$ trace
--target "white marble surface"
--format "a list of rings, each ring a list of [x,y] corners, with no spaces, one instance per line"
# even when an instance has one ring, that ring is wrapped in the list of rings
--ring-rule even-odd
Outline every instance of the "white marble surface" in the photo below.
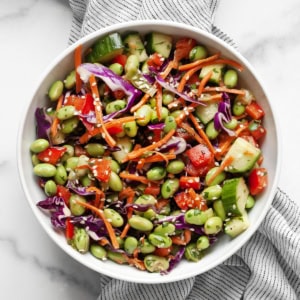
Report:
[[[67,0],[0,0],[0,71],[1,93],[0,125],[1,130],[0,173],[1,206],[0,213],[0,298],[13,300],[18,299],[74,299],[96,299],[99,279],[97,274],[80,265],[61,251],[48,237],[37,222],[27,203],[18,179],[16,159],[16,138],[21,114],[28,102],[36,81],[43,70],[67,45],[71,22],[71,11]],[[282,135],[283,160],[279,186],[296,202],[300,205],[300,192],[298,180],[300,172],[300,162],[296,144],[299,140],[299,123],[300,101],[297,88],[300,81],[299,63],[300,43],[300,4],[299,0],[273,1],[247,0],[243,1],[227,0],[220,3],[216,18],[216,24],[231,36],[236,42],[241,52],[256,68],[264,80],[279,118]]]

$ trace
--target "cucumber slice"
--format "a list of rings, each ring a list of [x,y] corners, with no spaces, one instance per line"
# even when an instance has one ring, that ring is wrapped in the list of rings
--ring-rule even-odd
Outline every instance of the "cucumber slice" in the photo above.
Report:
[[[139,60],[139,62],[141,62],[145,61],[148,57],[148,56],[141,37],[138,32],[130,32],[132,33],[129,33],[124,37],[123,42],[125,47],[125,51],[130,54],[133,54],[137,56]]]
[[[130,151],[132,150],[133,146],[133,144],[130,138],[128,137],[123,137],[116,140],[116,146],[120,148],[121,150],[113,152],[112,151],[112,156],[118,161],[116,162],[122,163],[122,162]]]
[[[106,36],[100,39],[93,45],[90,53],[88,53],[87,58],[86,56],[87,61],[94,63],[97,62],[102,63],[106,63],[110,61],[115,57],[123,53],[124,47],[121,37],[119,33],[113,33],[111,34]]]
[[[208,101],[204,103],[207,105],[200,105],[196,107],[195,113],[196,115],[204,125],[208,123],[213,119],[215,115],[218,111],[218,106],[219,102],[217,101]]]
[[[201,69],[199,77],[201,79],[205,77],[208,72],[213,71],[213,73],[210,79],[209,78],[209,82],[215,84],[219,84],[222,78],[223,73],[225,68],[225,64],[215,64],[207,66],[206,66]]]
[[[233,238],[237,236],[246,230],[249,226],[249,221],[247,213],[245,212],[242,216],[236,217],[234,217],[225,222],[224,227],[224,232],[228,235]]]
[[[152,33],[147,34],[145,38],[146,40],[146,49],[149,55],[156,52],[160,54],[165,58],[169,57],[172,47],[172,36],[169,35],[156,32],[152,32]]]
[[[230,173],[239,173],[246,172],[252,169],[256,162],[259,158],[261,153],[261,150],[253,145],[249,142],[242,138],[238,137],[234,142],[224,158],[225,161],[230,155],[233,159],[232,163],[226,168],[226,171]]]
[[[227,216],[231,217],[232,216],[242,216],[245,211],[246,201],[247,203],[247,198],[249,194],[249,190],[247,186],[243,177],[238,177],[240,178],[235,178],[229,179],[224,181],[222,190],[221,199]]]

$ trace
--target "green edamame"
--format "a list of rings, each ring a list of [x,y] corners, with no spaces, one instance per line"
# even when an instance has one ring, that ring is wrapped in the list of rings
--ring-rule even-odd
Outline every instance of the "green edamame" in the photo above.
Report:
[[[208,217],[208,216],[206,212],[196,208],[194,209],[190,209],[185,212],[184,219],[186,223],[191,224],[198,225],[202,225],[207,221]]]
[[[39,153],[45,150],[49,147],[49,141],[45,139],[40,138],[42,139],[37,139],[33,142],[32,142],[30,146],[30,150],[34,153]]]
[[[139,243],[139,248],[141,253],[143,254],[147,254],[151,253],[155,251],[156,247],[149,242],[148,239],[144,239],[143,241]]]
[[[105,149],[103,145],[99,143],[89,143],[84,147],[88,154],[89,155],[92,157],[100,157],[104,155]]]
[[[72,105],[67,105],[62,107],[57,111],[56,115],[59,120],[66,120],[73,117],[75,112],[75,107]]]
[[[196,244],[197,249],[199,250],[203,250],[207,249],[210,245],[208,237],[203,235],[204,236],[201,236],[197,239]]]
[[[67,171],[74,170],[75,170],[75,169],[78,165],[79,157],[76,157],[72,156],[74,157],[69,157],[65,162],[65,168]]]
[[[56,172],[56,167],[48,163],[40,163],[35,166],[34,166],[33,170],[34,174],[40,177],[44,177],[47,178],[55,176]]]
[[[171,246],[172,244],[172,239],[166,235],[162,235],[155,233],[150,233],[148,237],[150,243],[158,248],[167,248]]]
[[[104,211],[103,210],[105,216],[109,221],[113,227],[121,227],[124,223],[123,217],[116,211],[113,209],[109,208],[105,208]]]
[[[147,179],[154,181],[163,179],[166,175],[167,173],[165,168],[160,166],[156,166],[147,171],[146,175],[147,177]]]
[[[48,95],[51,101],[57,101],[62,94],[64,87],[64,85],[62,81],[58,80],[59,81],[55,81],[50,87],[48,91]]]
[[[112,171],[118,174],[120,172],[121,168],[118,162],[112,159],[110,161],[110,166]]]
[[[112,170],[108,183],[108,185],[110,189],[116,192],[120,192],[123,188],[123,184],[118,174],[113,171]]]
[[[203,190],[202,193],[201,193],[206,200],[216,200],[220,198],[222,191],[222,187],[219,185],[211,185]]]
[[[72,70],[67,76],[64,81],[64,85],[66,89],[71,89],[75,86],[76,82],[76,71],[74,70]]]
[[[233,118],[227,123],[223,122],[225,123],[223,123],[225,128],[233,130],[237,127],[238,123],[237,119]]]
[[[165,123],[164,132],[167,133],[172,130],[177,128],[177,124],[175,118],[172,116],[168,116],[165,120],[164,125]]]
[[[126,102],[123,100],[115,100],[110,102],[106,105],[105,110],[107,114],[110,114],[117,111],[121,110],[126,107]]]
[[[62,157],[61,156],[61,161],[64,162],[69,158],[74,156],[75,152],[75,150],[73,146],[71,145],[66,144],[66,145],[63,146],[67,149],[66,150]]]
[[[172,235],[175,231],[176,228],[174,224],[170,223],[164,223],[159,225],[154,229],[154,233],[155,233],[159,235],[165,236],[168,235]]]
[[[135,237],[131,236],[129,236],[125,239],[124,244],[124,250],[129,254],[133,254],[133,252],[137,249],[138,245],[138,241]]]
[[[243,105],[240,101],[236,100],[238,99],[236,98],[233,104],[232,111],[235,116],[239,116],[243,114],[245,111],[245,105]]]
[[[80,205],[77,201],[78,201],[86,203],[86,199],[83,196],[75,194],[72,194],[69,200],[70,208],[72,214],[76,216],[79,216],[84,214],[86,210],[84,206]]]
[[[223,81],[224,81],[225,86],[229,88],[233,88],[237,85],[238,81],[238,75],[237,71],[233,70],[234,69],[230,69],[225,72]]]
[[[179,179],[175,178],[171,179],[172,178],[167,178],[163,184],[162,183],[161,190],[161,194],[164,199],[168,199],[168,198],[172,197],[179,188]]]
[[[210,121],[206,126],[205,132],[207,136],[210,140],[214,140],[218,136],[219,132],[218,129],[217,131],[214,125],[214,121]]]
[[[60,185],[64,185],[66,182],[68,178],[67,177],[67,172],[64,166],[60,164],[61,165],[58,165],[56,169],[56,173],[54,177],[54,181],[58,184]]]
[[[197,262],[203,257],[203,252],[198,249],[196,243],[190,243],[186,246],[184,254],[186,259],[190,261]]]
[[[157,214],[154,210],[150,208],[151,209],[149,209],[141,215],[143,216],[143,217],[149,220],[154,220]]]
[[[61,127],[62,132],[65,134],[69,134],[74,131],[75,127],[76,129],[79,123],[79,120],[77,116],[74,116],[70,118],[63,121]]]
[[[140,196],[135,200],[136,205],[137,204],[148,205],[155,205],[157,203],[157,199],[152,195],[148,194],[144,194]]]
[[[127,136],[131,137],[135,137],[136,136],[138,131],[138,127],[136,121],[130,121],[132,122],[128,122],[124,124],[124,130]]]
[[[122,75],[124,69],[122,65],[118,63],[114,63],[110,65],[109,68],[111,70],[116,74],[118,75]]]
[[[186,165],[182,162],[184,161],[178,160],[174,160],[172,161],[168,164],[166,169],[168,173],[174,174],[178,174],[182,172],[184,170],[185,166]]]
[[[127,263],[126,257],[121,253],[117,252],[114,252],[109,250],[108,252],[107,250],[107,258],[119,264],[123,264]]]
[[[215,234],[219,233],[222,229],[223,225],[223,222],[221,218],[217,216],[213,216],[213,217],[208,218],[204,225],[204,230],[206,234]]]
[[[163,91],[162,97],[162,101],[163,105],[167,105],[166,106],[171,103],[174,99],[174,93],[173,93],[169,91],[165,90],[166,91]]]
[[[32,165],[35,166],[40,163],[40,161],[37,156],[37,154],[33,154],[31,157]]]
[[[246,202],[245,208],[248,209],[252,208],[255,204],[255,199],[252,195],[248,195]]]
[[[197,60],[206,58],[208,54],[207,50],[204,46],[200,45],[193,47],[189,54],[189,58],[191,61],[195,61]]]
[[[92,244],[90,247],[90,251],[93,256],[99,259],[104,260],[107,258],[107,253],[106,249],[102,246],[98,244]]]
[[[52,180],[48,180],[45,184],[44,187],[44,191],[47,196],[54,196],[57,192],[57,187],[56,183]]]
[[[84,187],[88,187],[92,185],[92,181],[89,175],[90,174],[87,174],[85,175],[80,178],[80,182]]]
[[[128,221],[129,225],[133,228],[137,230],[147,232],[145,231],[150,231],[153,229],[153,225],[152,222],[145,218],[137,215],[133,215]]]
[[[150,106],[148,105],[144,105],[138,109],[135,114],[135,115],[137,118],[141,118],[136,121],[138,125],[143,126],[145,126],[150,122],[152,114],[152,110]]]
[[[90,238],[88,234],[84,228],[79,228],[75,227],[74,240],[74,244],[77,250],[81,253],[85,253],[89,251]]]
[[[160,272],[168,270],[169,266],[169,260],[164,257],[159,256],[150,254],[146,256],[145,255],[144,262],[145,266],[148,271],[151,272]]]

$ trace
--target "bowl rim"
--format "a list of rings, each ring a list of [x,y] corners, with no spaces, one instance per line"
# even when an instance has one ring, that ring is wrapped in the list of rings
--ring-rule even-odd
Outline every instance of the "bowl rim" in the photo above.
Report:
[[[276,193],[281,165],[281,155],[280,132],[277,115],[274,106],[271,106],[269,94],[266,90],[266,86],[263,81],[252,66],[245,57],[240,54],[236,49],[224,41],[210,33],[203,30],[184,23],[162,20],[135,20],[111,25],[91,33],[83,37],[65,49],[52,60],[46,67],[39,77],[30,96],[30,101],[25,106],[19,126],[17,140],[17,159],[18,173],[22,188],[28,202],[35,216],[53,242],[61,248],[65,252],[79,263],[101,274],[125,281],[148,284],[173,282],[199,275],[212,269],[219,265],[236,253],[242,247],[243,247],[258,229],[270,208],[273,199]],[[236,244],[229,252],[218,258],[201,271],[195,271],[194,273],[180,274],[172,277],[172,272],[166,276],[152,276],[151,272],[146,281],[143,276],[131,278],[132,277],[113,273],[106,269],[100,272],[99,269],[90,264],[85,263],[82,259],[82,254],[77,253],[73,248],[68,245],[63,245],[56,240],[56,234],[52,227],[47,225],[40,220],[40,210],[31,200],[31,196],[25,180],[25,171],[22,164],[22,135],[25,128],[25,123],[30,107],[31,103],[48,73],[66,56],[75,50],[78,45],[84,44],[97,37],[113,31],[117,31],[127,27],[150,26],[154,24],[164,27],[171,27],[183,29],[194,33],[200,36],[204,36],[217,44],[221,45],[241,60],[248,70],[252,73],[259,83],[264,93],[272,114],[276,120],[274,123],[276,138],[277,153],[276,160],[275,174],[270,191],[264,207],[256,220],[255,224],[252,224],[246,231],[240,244]]]

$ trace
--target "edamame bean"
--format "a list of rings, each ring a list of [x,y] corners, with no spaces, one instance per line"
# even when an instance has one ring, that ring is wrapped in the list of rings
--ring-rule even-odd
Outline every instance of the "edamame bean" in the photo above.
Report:
[[[230,69],[226,71],[224,75],[224,84],[229,88],[233,88],[237,85],[238,81],[238,75],[237,71],[233,70],[234,69]]]
[[[210,245],[208,237],[203,235],[204,236],[201,236],[197,239],[196,246],[198,250],[203,250],[207,249]]]
[[[172,130],[177,128],[177,124],[175,118],[172,116],[168,116],[165,120],[164,125],[165,123],[164,132],[167,133]]]
[[[150,231],[153,229],[153,225],[152,222],[145,218],[137,215],[133,215],[128,221],[129,225],[133,228],[140,231],[147,232],[145,231]]]
[[[139,118],[143,118],[136,121],[138,125],[143,126],[145,126],[150,122],[152,114],[152,110],[150,106],[148,105],[144,105],[138,109],[135,114],[136,117]]]
[[[85,207],[79,204],[78,204],[77,200],[78,201],[86,203],[86,199],[83,196],[75,194],[72,194],[69,200],[70,207],[71,213],[75,216],[79,216],[84,214],[86,210]]]
[[[190,243],[186,246],[184,254],[186,259],[190,261],[197,262],[203,257],[203,252],[200,251],[197,247],[196,243]]]
[[[119,236],[116,236],[116,239],[119,245],[120,249],[123,249],[124,247],[124,239]]]
[[[66,171],[75,170],[78,165],[79,157],[76,157],[75,156],[68,158],[65,162],[65,169],[68,170]]]
[[[204,189],[201,193],[206,200],[216,200],[220,198],[222,191],[222,187],[219,185],[213,185]]]
[[[88,187],[92,185],[92,181],[89,175],[90,174],[86,174],[86,175],[81,177],[80,180],[81,184],[85,187]]]
[[[52,83],[48,91],[48,95],[51,101],[57,101],[62,94],[64,86],[63,82],[59,80]]]
[[[245,208],[248,209],[252,208],[255,204],[255,200],[253,196],[252,195],[248,195],[246,202]]]
[[[169,262],[167,258],[158,256],[156,255],[148,254],[150,255],[145,256],[144,261],[145,266],[148,271],[151,272],[160,272],[168,270],[169,266]]]
[[[56,115],[59,120],[66,120],[74,116],[75,111],[75,107],[72,105],[67,105],[62,107],[57,111]]]
[[[213,167],[215,168],[210,169],[206,175],[205,179],[206,185],[208,181],[209,182],[210,182],[209,186],[220,184],[221,182],[225,180],[226,176],[226,173],[223,171],[215,177],[213,181],[211,183],[210,180],[213,175],[214,177],[215,172],[217,172],[219,168],[217,167]]]
[[[108,182],[108,185],[110,189],[116,192],[120,192],[123,188],[123,184],[118,174],[112,171]]]
[[[166,169],[168,173],[174,174],[178,174],[182,172],[184,170],[185,166],[186,165],[182,162],[184,161],[178,160],[174,160],[172,161],[167,165],[167,169]]]
[[[76,82],[76,71],[74,70],[70,72],[67,76],[64,81],[64,85],[66,89],[71,89],[75,86]]]
[[[185,212],[184,219],[186,223],[191,224],[198,225],[202,225],[207,221],[208,217],[207,213],[204,212],[206,211],[202,211],[196,208],[194,209],[190,209]]]
[[[119,163],[116,161],[112,159],[111,158],[110,164],[111,170],[116,173],[118,174],[119,173],[121,169]]]
[[[224,208],[222,200],[217,200],[213,202],[213,208],[215,212],[216,215],[222,219],[222,221],[225,221],[226,217],[226,213]]]
[[[156,166],[147,171],[146,175],[147,179],[151,180],[152,181],[160,180],[164,178],[165,177],[167,173],[165,168],[161,166]]]
[[[167,248],[171,246],[172,244],[172,239],[166,235],[162,235],[155,233],[150,233],[148,237],[150,243],[158,248]]]
[[[235,116],[239,116],[243,114],[245,111],[245,106],[239,101],[235,100],[232,108],[233,112],[233,113]]]
[[[119,264],[123,264],[127,263],[126,257],[121,253],[117,252],[109,251],[107,251],[107,258]]]
[[[214,140],[218,135],[219,133],[218,129],[217,131],[214,125],[214,121],[210,121],[206,126],[205,132],[207,136],[210,140]]]
[[[69,134],[74,131],[75,127],[76,129],[79,123],[79,120],[77,116],[74,116],[68,119],[63,121],[61,127],[62,132],[65,134]]]
[[[98,244],[92,244],[90,247],[90,251],[93,256],[99,259],[104,260],[107,258],[107,253],[106,249],[102,246]]]
[[[162,97],[162,101],[163,105],[167,105],[166,106],[171,103],[174,99],[174,93],[173,93],[169,91],[165,90],[166,91],[163,91]]]
[[[33,154],[31,157],[32,165],[35,166],[40,163],[40,161],[37,156],[37,154]]]
[[[193,47],[189,54],[189,58],[191,61],[195,61],[197,60],[206,58],[208,54],[207,50],[204,46],[200,45]]]
[[[135,237],[131,236],[129,236],[125,239],[124,244],[124,250],[129,254],[133,254],[133,253],[136,249],[138,246],[138,241]]]
[[[88,154],[89,155],[92,157],[100,157],[104,155],[105,149],[103,145],[99,143],[89,143],[84,147]]]
[[[88,234],[84,228],[79,228],[75,227],[74,240],[74,244],[76,248],[80,253],[84,253],[88,252],[89,249],[90,239]]]
[[[30,146],[30,150],[34,153],[39,153],[45,150],[49,147],[49,141],[45,139],[40,138],[42,139],[37,139],[33,142],[32,142]]]
[[[124,223],[123,217],[116,211],[113,209],[109,208],[105,208],[103,211],[105,216],[109,221],[113,227],[121,227]]]
[[[44,177],[47,178],[55,176],[56,172],[56,167],[48,163],[40,163],[35,166],[34,166],[33,170],[34,174],[40,177]]]
[[[147,254],[151,253],[155,251],[156,247],[151,244],[148,240],[149,239],[144,239],[143,241],[139,243],[139,248],[141,253],[143,254]]]
[[[126,104],[127,103],[123,100],[115,100],[110,102],[106,105],[105,110],[107,114],[111,114],[112,113],[120,110],[124,108],[125,108]]]
[[[163,184],[162,183],[161,190],[161,194],[164,199],[168,199],[168,198],[172,197],[179,188],[179,179],[175,178],[171,179],[172,178],[167,178]]]
[[[157,199],[152,195],[148,194],[144,194],[140,196],[135,200],[136,205],[137,204],[148,205],[155,205],[157,203]]]
[[[170,114],[170,116],[174,117],[175,119],[181,115],[182,111],[183,110],[174,110],[176,111],[172,111]]]
[[[174,224],[166,222],[166,223],[161,224],[157,226],[154,230],[154,234],[155,232],[156,234],[164,236],[171,235],[175,232],[175,228],[176,229]]]
[[[149,209],[145,212],[144,212],[142,216],[147,219],[150,220],[154,220],[157,214],[156,213],[153,209]]]
[[[57,187],[56,183],[52,180],[48,180],[45,184],[44,187],[44,191],[47,196],[54,196],[57,192]]]
[[[75,152],[75,150],[73,146],[71,145],[66,144],[66,145],[63,146],[67,149],[66,150],[62,157],[61,156],[61,161],[64,162],[69,158],[74,156]]]
[[[212,216],[214,217],[211,217],[205,222],[204,227],[204,232],[207,234],[215,234],[219,233],[222,229],[223,226],[223,222],[221,218],[217,216]]]
[[[136,74],[139,68],[139,59],[136,55],[132,54],[128,56],[124,67],[126,76],[129,79]]]
[[[169,114],[169,110],[165,107],[163,106],[161,109],[161,119],[162,121],[166,119],[167,118]]]
[[[111,70],[116,74],[118,75],[122,75],[124,69],[122,65],[118,63],[114,63],[110,65],[109,68]]]
[[[54,177],[55,182],[60,185],[64,185],[66,183],[67,179],[67,174],[66,170],[64,166],[60,164],[61,165],[58,165],[56,169],[56,173]]]
[[[225,128],[233,130],[237,127],[238,123],[237,119],[233,118],[227,123],[225,122],[223,123]]]
[[[135,137],[136,136],[138,131],[138,127],[136,121],[130,121],[132,122],[128,122],[124,124],[124,130],[127,136],[131,137]]]

